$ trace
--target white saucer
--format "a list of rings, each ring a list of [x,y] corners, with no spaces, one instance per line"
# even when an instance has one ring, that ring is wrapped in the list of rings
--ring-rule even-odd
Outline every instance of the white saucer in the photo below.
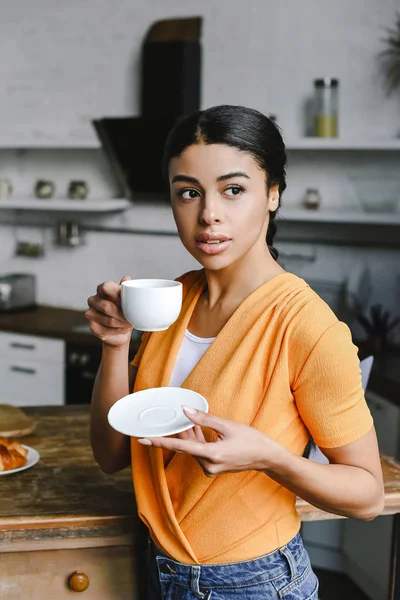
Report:
[[[27,461],[25,465],[21,467],[14,469],[4,471],[0,471],[0,475],[7,475],[19,472],[28,469],[33,466],[39,461],[40,457],[39,452],[35,449],[23,444],[21,444],[22,447],[28,450]]]
[[[182,405],[208,412],[208,404],[205,398],[200,394],[188,389],[177,387],[152,388],[127,395],[116,402],[111,408],[108,414],[108,420],[110,425],[119,432],[132,437],[147,438],[172,435],[190,429],[194,425],[185,415],[182,409]]]

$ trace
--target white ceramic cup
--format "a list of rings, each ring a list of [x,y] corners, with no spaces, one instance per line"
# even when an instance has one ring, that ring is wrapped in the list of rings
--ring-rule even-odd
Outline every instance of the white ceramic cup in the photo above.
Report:
[[[182,283],[173,280],[153,279],[137,279],[135,280],[127,280],[121,283],[121,307],[125,318],[132,324],[135,329],[142,331],[162,331],[168,329],[169,326],[176,321],[180,313],[182,305]]]

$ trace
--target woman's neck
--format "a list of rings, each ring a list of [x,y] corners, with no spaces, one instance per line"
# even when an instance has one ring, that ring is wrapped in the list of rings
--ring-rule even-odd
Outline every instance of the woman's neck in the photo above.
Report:
[[[273,258],[266,246],[266,253],[261,257],[256,260],[252,257],[243,256],[240,260],[219,271],[205,269],[207,285],[203,299],[210,309],[220,304],[230,303],[239,304],[261,285],[276,276],[286,272]]]

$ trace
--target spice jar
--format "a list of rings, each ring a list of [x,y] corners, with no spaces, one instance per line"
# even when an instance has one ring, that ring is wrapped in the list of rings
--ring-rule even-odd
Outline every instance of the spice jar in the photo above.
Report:
[[[338,133],[338,91],[339,83],[338,79],[326,78],[314,80],[315,92],[315,135],[318,137],[337,137]]]
[[[320,207],[321,201],[321,197],[319,192],[318,189],[314,188],[308,188],[304,194],[303,203],[306,209],[317,209]]]
[[[72,199],[82,200],[87,198],[89,192],[89,188],[88,184],[84,181],[74,180],[69,183],[68,192],[68,197]]]
[[[55,185],[52,181],[48,180],[37,180],[35,187],[35,194],[36,198],[43,199],[51,199],[55,191]]]

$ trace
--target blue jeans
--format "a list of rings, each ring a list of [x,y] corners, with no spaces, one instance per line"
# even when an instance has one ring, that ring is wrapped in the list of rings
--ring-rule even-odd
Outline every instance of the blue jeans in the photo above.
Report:
[[[189,565],[178,562],[168,557],[149,539],[148,564],[149,582],[147,600],[281,600],[318,600],[318,580],[311,567],[308,554],[303,545],[301,535],[297,534],[288,544],[272,552],[258,558],[241,562],[211,565]]]

